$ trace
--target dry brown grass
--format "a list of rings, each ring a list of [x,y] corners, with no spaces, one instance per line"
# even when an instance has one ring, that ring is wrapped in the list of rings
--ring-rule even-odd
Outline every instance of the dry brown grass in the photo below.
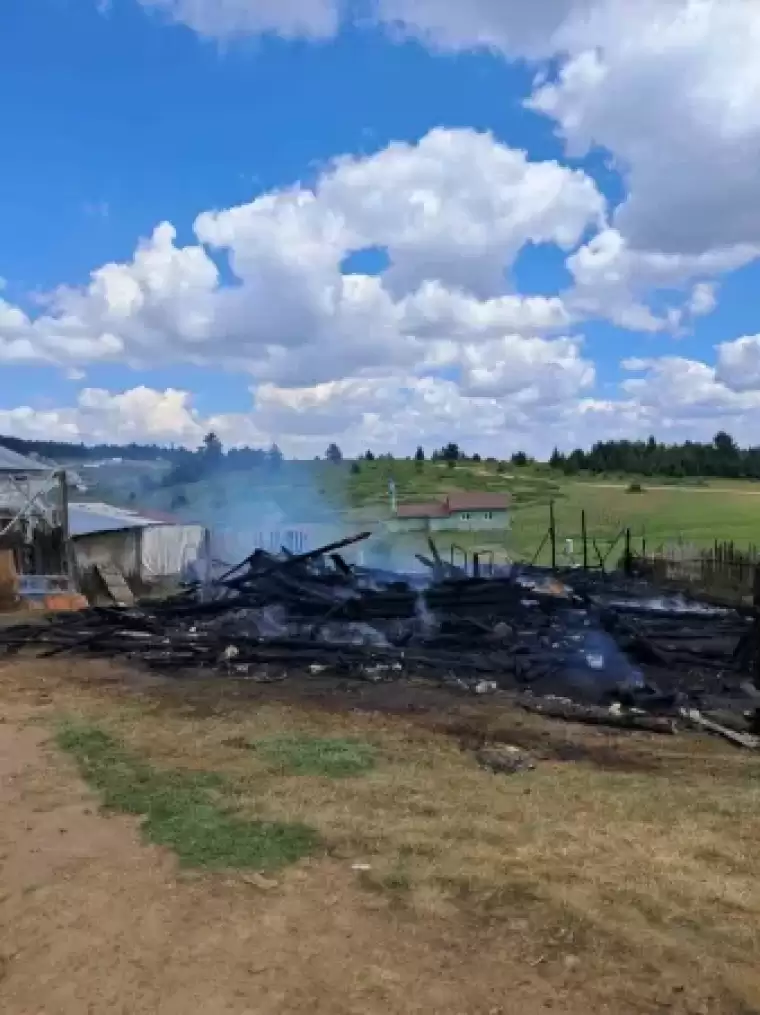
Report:
[[[577,956],[603,996],[618,991],[621,965],[629,977],[651,979],[660,965],[678,967],[679,987],[710,984],[748,1002],[760,999],[760,880],[756,844],[760,835],[760,766],[746,755],[701,759],[697,741],[691,774],[676,764],[676,775],[603,772],[583,763],[545,764],[535,773],[510,779],[485,773],[454,741],[380,718],[314,715],[271,705],[250,716],[215,719],[177,719],[165,714],[123,724],[122,730],[133,744],[163,763],[221,771],[234,776],[240,807],[252,816],[307,823],[318,829],[333,855],[372,865],[362,878],[366,886],[396,892],[400,903],[425,914],[463,910],[470,918],[486,918],[516,934],[515,946],[528,962],[572,963]],[[253,738],[281,733],[362,737],[377,746],[381,761],[373,772],[359,779],[281,778],[254,755],[223,744],[230,736]]]
[[[64,712],[99,722],[157,765],[225,773],[241,811],[250,817],[302,822],[318,830],[332,859],[345,862],[346,875],[369,893],[383,893],[410,920],[458,921],[463,934],[489,932],[503,937],[518,960],[583,996],[592,1011],[649,1012],[659,1009],[738,1015],[760,1010],[760,856],[760,759],[698,738],[604,737],[605,750],[616,750],[628,771],[609,770],[587,761],[542,761],[535,772],[509,777],[486,774],[458,741],[409,721],[374,714],[334,713],[292,705],[261,702],[202,715],[191,707],[168,707],[161,695],[128,693],[65,679],[49,668],[43,685],[50,717]],[[256,752],[236,746],[239,742],[292,734],[360,738],[376,747],[376,768],[361,777],[336,780],[311,776],[284,777]],[[520,721],[522,738],[550,740],[555,728],[533,719]],[[570,730],[571,740],[591,758],[601,742],[596,731]],[[27,679],[16,694],[40,696],[39,674],[34,689]],[[509,725],[510,716],[494,714],[491,726]],[[354,862],[369,865],[369,871],[353,871]]]

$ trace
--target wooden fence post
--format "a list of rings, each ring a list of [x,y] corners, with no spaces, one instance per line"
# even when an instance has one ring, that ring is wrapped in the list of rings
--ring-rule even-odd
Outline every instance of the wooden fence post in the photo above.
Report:
[[[57,475],[59,484],[61,532],[63,552],[63,568],[70,581],[71,590],[79,590],[79,580],[76,557],[73,543],[71,538],[70,519],[70,495],[67,472],[64,468]]]
[[[755,687],[760,691],[760,564],[755,566],[753,593],[753,606],[754,610],[753,619],[752,654],[752,680]],[[752,732],[756,734],[760,733],[760,707],[755,710],[752,726]]]
[[[632,559],[631,536],[631,529],[627,527],[625,537],[625,545],[624,570],[626,575],[630,576],[632,572]]]
[[[557,563],[556,554],[556,532],[555,517],[554,502],[552,499],[549,504],[550,514],[550,529],[551,551],[551,567],[553,571],[556,570]]]

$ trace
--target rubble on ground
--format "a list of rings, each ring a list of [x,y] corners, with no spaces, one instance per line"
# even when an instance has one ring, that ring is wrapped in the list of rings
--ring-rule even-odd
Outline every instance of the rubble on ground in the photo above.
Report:
[[[70,653],[103,658],[123,657],[164,673],[210,672],[247,679],[278,680],[300,673],[310,678],[325,674],[378,683],[419,677],[486,698],[501,691],[519,692],[523,708],[562,718],[671,733],[671,718],[721,697],[749,705],[747,687],[751,618],[735,611],[713,609],[673,598],[666,600],[642,583],[580,571],[559,578],[534,568],[474,577],[443,562],[431,541],[431,557],[420,557],[428,573],[407,575],[350,566],[338,551],[364,535],[308,553],[273,555],[260,550],[207,586],[195,585],[166,600],[142,603],[132,608],[94,607],[79,614],[0,630],[0,651],[10,655],[36,645],[42,658]]]
[[[476,760],[484,768],[498,774],[514,774],[535,769],[536,764],[525,752],[515,746],[498,744],[484,746],[475,753]]]

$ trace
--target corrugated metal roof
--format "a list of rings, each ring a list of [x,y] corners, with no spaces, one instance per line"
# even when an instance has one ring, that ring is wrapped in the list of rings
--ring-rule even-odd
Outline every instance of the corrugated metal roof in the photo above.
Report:
[[[103,532],[158,526],[169,524],[165,521],[143,516],[139,512],[121,508],[102,502],[72,502],[69,506],[69,514],[70,534],[74,537]]]
[[[183,526],[197,524],[194,520],[183,519],[176,515],[161,510],[141,508],[138,514],[143,518],[151,520],[155,523],[160,523]]]
[[[54,470],[56,466],[46,465],[34,459],[21,455],[0,444],[0,473],[30,474],[49,473]]]

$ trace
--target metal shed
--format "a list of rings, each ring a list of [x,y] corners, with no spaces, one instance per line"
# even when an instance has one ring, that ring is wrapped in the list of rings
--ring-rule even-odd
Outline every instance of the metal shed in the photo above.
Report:
[[[104,565],[118,568],[132,588],[149,587],[164,581],[188,576],[198,569],[206,551],[207,533],[203,526],[171,520],[165,516],[152,515],[103,503],[72,502],[69,507],[70,531],[78,568],[84,580],[97,567]]]

